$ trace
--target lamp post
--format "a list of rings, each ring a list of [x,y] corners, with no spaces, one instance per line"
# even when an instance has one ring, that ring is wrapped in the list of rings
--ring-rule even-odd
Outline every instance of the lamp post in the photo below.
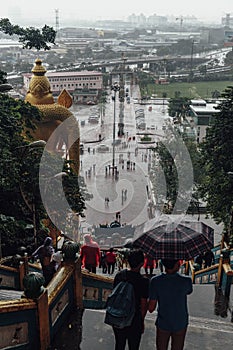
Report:
[[[114,110],[113,127],[113,146],[112,163],[112,174],[114,177],[115,171],[115,141],[116,127],[115,122],[116,124],[116,93],[120,91],[120,87],[118,83],[114,83],[114,85],[112,85],[111,89],[114,93],[113,99],[114,103]]]
[[[196,40],[192,39],[191,46],[191,50],[190,65],[190,69],[189,80],[191,83],[193,76],[193,61],[194,47],[195,41]]]

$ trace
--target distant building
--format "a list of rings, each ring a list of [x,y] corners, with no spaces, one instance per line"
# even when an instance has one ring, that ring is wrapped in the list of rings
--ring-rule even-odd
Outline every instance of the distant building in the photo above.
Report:
[[[73,96],[74,102],[79,103],[97,103],[98,98],[103,87],[103,77],[101,72],[95,71],[77,71],[73,72],[47,72],[46,75],[50,83],[52,91],[54,95],[59,95],[62,90],[65,89]],[[29,85],[32,74],[28,73],[29,74],[23,74],[24,86],[27,91],[29,86]]]
[[[224,46],[227,47],[233,47],[233,30],[227,30],[225,31]]]
[[[200,43],[205,44],[223,44],[224,42],[225,34],[225,30],[222,26],[222,28],[207,28],[201,29],[200,42]]]
[[[221,21],[223,26],[230,27],[228,28],[233,28],[233,15],[232,17],[230,13],[227,13],[225,17],[224,18],[223,16]]]
[[[206,130],[212,123],[213,118],[219,111],[219,110],[215,108],[218,106],[218,103],[208,103],[204,100],[199,99],[197,100],[191,100],[191,103],[189,107],[190,109],[190,115],[192,122],[190,120],[190,124],[194,124],[193,125],[196,129],[197,140],[196,140],[198,143],[202,141],[206,134]]]

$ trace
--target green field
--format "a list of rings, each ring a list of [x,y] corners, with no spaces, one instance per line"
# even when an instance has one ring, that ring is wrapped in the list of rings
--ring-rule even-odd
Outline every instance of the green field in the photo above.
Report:
[[[211,81],[209,82],[195,82],[187,83],[183,82],[171,83],[166,85],[150,84],[146,86],[148,87],[141,92],[142,96],[145,95],[150,96],[153,94],[157,95],[159,98],[163,97],[163,94],[166,93],[168,98],[175,98],[175,92],[178,91],[180,92],[180,96],[184,97],[193,98],[212,98],[212,92],[216,90],[221,93],[229,86],[233,86],[233,81]]]

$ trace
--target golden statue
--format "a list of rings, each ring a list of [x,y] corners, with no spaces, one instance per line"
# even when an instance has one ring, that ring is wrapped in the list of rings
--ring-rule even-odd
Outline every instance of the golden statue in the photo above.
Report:
[[[46,146],[47,150],[54,151],[60,148],[64,144],[68,150],[69,158],[72,162],[72,167],[76,174],[79,174],[79,154],[80,138],[78,122],[73,114],[68,110],[72,105],[72,98],[68,92],[64,89],[59,96],[56,103],[53,97],[50,84],[48,78],[45,76],[46,70],[43,66],[41,59],[36,59],[35,64],[32,70],[33,75],[30,81],[29,89],[24,100],[37,107],[42,113],[42,120],[34,123],[36,124],[36,130],[29,130],[34,140],[43,140],[47,142],[49,139],[49,146]],[[63,123],[64,127],[59,134],[59,130],[57,128]],[[58,130],[56,133],[56,137],[51,138],[51,136],[56,129]],[[65,123],[62,122],[70,120],[70,124]]]

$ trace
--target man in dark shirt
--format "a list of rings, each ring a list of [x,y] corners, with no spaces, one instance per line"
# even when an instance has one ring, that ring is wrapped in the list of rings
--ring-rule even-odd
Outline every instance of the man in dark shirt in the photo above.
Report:
[[[156,350],[167,350],[168,348],[170,337],[171,339],[171,350],[182,350],[184,346],[185,337],[187,329],[188,323],[187,295],[192,293],[193,290],[191,277],[183,276],[178,273],[180,265],[179,260],[162,260],[166,272],[152,278],[150,282],[149,293],[149,304],[148,308],[149,312],[153,312],[158,304],[158,315],[155,323],[157,328],[156,339]]]
[[[126,346],[126,340],[128,343],[129,349],[134,350],[138,350],[140,345],[141,337],[144,331],[144,319],[147,312],[148,301],[149,285],[149,279],[145,278],[140,274],[140,270],[144,263],[144,255],[142,251],[138,250],[131,250],[128,256],[128,262],[131,270],[127,270],[126,279],[133,285],[135,294],[135,306],[136,310],[131,326],[127,327],[121,329],[113,327],[115,338],[115,350],[124,350]],[[114,281],[114,288],[120,281],[124,280],[125,270],[122,270],[116,274]]]

